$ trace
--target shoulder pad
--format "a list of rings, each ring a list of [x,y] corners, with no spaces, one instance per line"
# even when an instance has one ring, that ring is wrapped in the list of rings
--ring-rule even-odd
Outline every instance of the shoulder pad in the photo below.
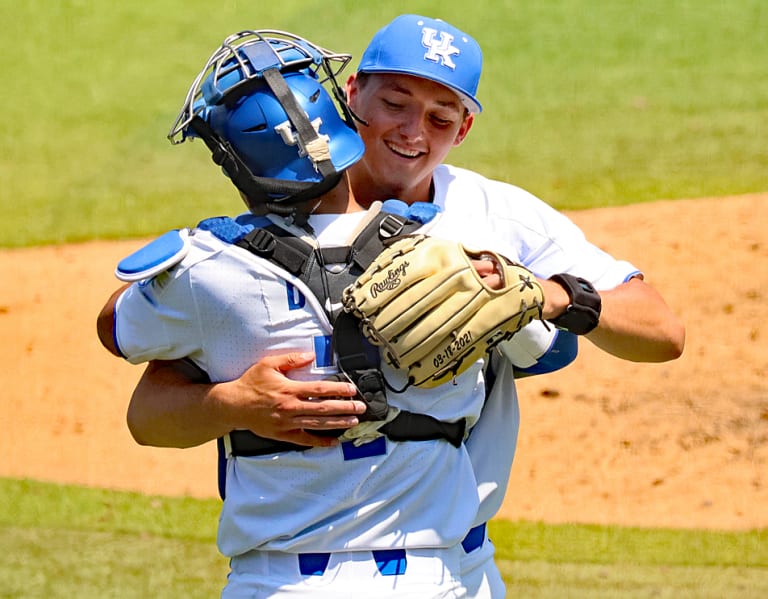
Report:
[[[187,255],[190,245],[188,229],[171,230],[120,261],[115,272],[117,278],[124,281],[131,282],[149,278],[158,274],[177,264]]]
[[[264,228],[272,223],[267,217],[258,217],[251,215],[242,215],[234,219],[227,216],[213,217],[204,220],[197,224],[197,229],[208,231],[220,240],[231,244],[235,244],[255,228]]]
[[[229,216],[207,218],[198,224],[196,228],[200,230],[208,231],[219,239],[228,243],[235,243],[244,236],[247,232],[243,226],[242,226]]]
[[[398,199],[389,199],[382,203],[382,211],[401,216],[420,223],[425,224],[434,219],[437,214],[441,212],[441,208],[434,204],[426,202],[416,202],[410,205]]]
[[[409,208],[407,216],[411,219],[424,224],[428,223],[435,218],[437,214],[441,212],[441,208],[434,204],[426,202],[414,202]]]

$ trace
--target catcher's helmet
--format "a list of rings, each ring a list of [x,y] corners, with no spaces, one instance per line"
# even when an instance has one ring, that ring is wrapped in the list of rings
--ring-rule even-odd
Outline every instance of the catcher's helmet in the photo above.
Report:
[[[263,177],[294,181],[320,182],[324,178],[308,154],[305,144],[288,118],[285,107],[264,81],[257,83],[253,90],[231,103],[227,101],[211,108],[208,113],[208,121],[212,129],[231,145],[253,174]],[[309,122],[321,141],[327,143],[331,161],[336,171],[342,171],[357,161],[363,154],[364,146],[359,136],[342,121],[330,97],[317,80],[304,72],[283,73],[284,82],[306,115]]]
[[[272,210],[290,212],[293,204],[318,196],[338,183],[342,171],[356,162],[363,154],[364,144],[357,134],[335,77],[349,61],[349,55],[334,54],[299,37],[283,32],[263,30],[241,32],[229,37],[211,57],[190,88],[183,108],[168,135],[172,143],[180,143],[189,137],[201,137],[211,149],[214,159],[243,193],[250,208],[265,204]],[[322,83],[328,83],[343,111],[341,115]]]

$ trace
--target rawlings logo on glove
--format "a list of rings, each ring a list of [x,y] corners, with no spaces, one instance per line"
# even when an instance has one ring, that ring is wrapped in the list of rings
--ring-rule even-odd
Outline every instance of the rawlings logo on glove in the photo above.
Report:
[[[402,280],[402,277],[406,276],[406,270],[409,265],[409,262],[405,262],[394,269],[389,269],[386,278],[380,283],[375,283],[371,285],[370,293],[373,298],[377,297],[379,293],[395,290],[400,284]]]
[[[362,332],[370,342],[383,348],[383,358],[391,367],[407,369],[410,384],[426,387],[438,386],[463,372],[500,342],[508,339],[534,319],[540,319],[544,302],[543,291],[532,273],[522,266],[490,251],[475,252],[456,242],[416,235],[400,238],[380,254],[355,283],[343,291],[344,310],[360,318]],[[473,267],[472,260],[490,259],[495,262],[503,281],[501,289],[491,289]]]

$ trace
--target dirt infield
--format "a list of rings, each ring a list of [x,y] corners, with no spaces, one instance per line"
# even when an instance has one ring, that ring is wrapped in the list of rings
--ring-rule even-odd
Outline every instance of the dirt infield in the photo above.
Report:
[[[768,331],[763,319],[768,311],[768,195],[749,195],[729,198],[680,201],[577,212],[569,214],[599,246],[640,266],[688,325],[685,355],[676,362],[657,365],[627,363],[598,352],[584,342],[577,362],[563,372],[520,382],[522,429],[510,488],[500,516],[509,519],[725,529],[768,528]],[[144,242],[131,241],[0,251],[0,321],[2,377],[0,476],[23,477],[169,495],[216,496],[214,445],[184,451],[135,446],[124,424],[126,401],[142,370],[105,353],[95,336],[95,314],[118,282],[111,274],[117,261]]]

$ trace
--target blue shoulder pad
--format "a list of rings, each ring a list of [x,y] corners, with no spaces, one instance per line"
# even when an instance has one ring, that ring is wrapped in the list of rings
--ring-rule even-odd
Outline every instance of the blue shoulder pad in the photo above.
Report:
[[[407,217],[408,209],[408,204],[401,200],[395,199],[389,199],[384,201],[381,207],[382,211],[400,216]]]
[[[382,211],[405,217],[422,224],[428,223],[441,211],[440,207],[434,204],[426,202],[416,202],[410,205],[398,199],[389,199],[382,203]]]
[[[256,228],[261,228],[270,225],[271,221],[265,217],[259,217],[248,214],[237,217],[234,219],[227,216],[213,217],[204,220],[197,224],[197,229],[208,231],[222,241],[232,244],[236,243],[249,233]]]
[[[434,219],[437,214],[441,212],[441,208],[434,204],[426,202],[415,202],[409,206],[409,208],[407,216],[412,220],[425,224]]]
[[[190,245],[188,228],[169,231],[119,262],[115,272],[117,278],[124,281],[131,282],[146,279],[163,272],[181,261],[188,253]]]

